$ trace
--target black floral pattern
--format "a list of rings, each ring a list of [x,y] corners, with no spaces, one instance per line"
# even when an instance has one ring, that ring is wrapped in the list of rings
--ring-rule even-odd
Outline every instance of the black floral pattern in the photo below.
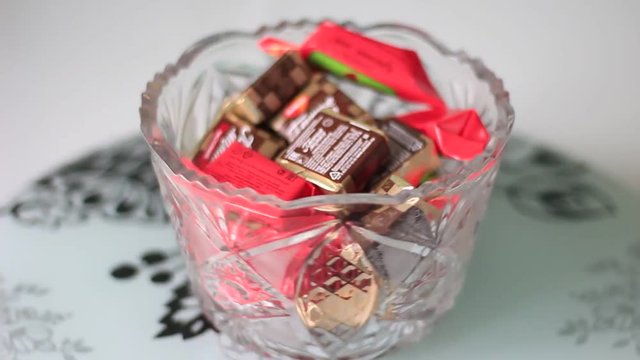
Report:
[[[158,185],[150,161],[148,147],[142,138],[134,137],[104,148],[63,166],[40,179],[1,211],[10,215],[21,223],[54,226],[82,221],[94,216],[112,219],[167,223],[168,218],[164,210]],[[515,137],[510,143],[505,153],[496,189],[504,193],[514,208],[524,215],[541,220],[566,221],[584,221],[611,217],[615,215],[616,205],[610,196],[591,180],[586,166],[549,149],[533,145]],[[234,82],[232,70],[225,69],[229,82]],[[242,73],[240,79],[247,75]]]
[[[165,314],[160,318],[161,330],[154,336],[158,338],[174,336],[180,336],[186,340],[204,334],[209,330],[218,331],[206,318],[202,313],[198,301],[191,291],[186,278],[186,269],[177,249],[164,250],[152,249],[141,254],[138,262],[125,262],[118,265],[111,270],[111,276],[118,281],[127,281],[145,275],[151,283],[160,286],[165,286],[171,289],[170,298],[165,305]]]
[[[164,224],[168,222],[146,144],[141,137],[132,137],[79,158],[41,178],[9,204],[0,209],[0,214],[8,215],[21,223],[31,225],[59,226],[84,221],[93,217]],[[585,221],[615,216],[616,205],[607,193],[591,181],[588,170],[584,164],[573,161],[555,152],[514,138],[506,151],[496,186],[496,191],[505,195],[513,207],[523,215],[545,221]],[[188,339],[204,334],[209,330],[218,331],[202,314],[197,300],[190,290],[186,276],[186,269],[177,250],[150,250],[144,253],[136,263],[124,262],[111,269],[111,277],[121,282],[146,275],[151,283],[170,289],[164,315],[159,320],[160,328],[154,336],[158,338],[176,336]],[[617,347],[634,347],[640,355],[640,301],[637,294],[640,284],[632,288],[625,288],[618,284],[606,289],[593,290],[575,295],[576,300],[592,307],[591,318],[570,319],[560,333],[566,336],[574,336],[577,343],[584,343],[592,335],[602,332],[611,332],[621,335],[613,345]],[[60,314],[28,310],[29,313],[40,318],[39,326],[12,326],[9,334],[2,334],[0,349],[10,349],[10,360],[19,359],[20,353],[46,351],[61,354],[65,360],[73,360],[81,353],[91,351],[81,340],[64,339],[54,343],[52,325],[67,318]],[[608,272],[619,276],[629,283],[638,282],[640,251],[639,244],[630,254],[635,254],[636,265],[605,261],[594,268],[596,272]],[[2,290],[0,297],[43,296],[46,290],[32,286],[22,285],[9,292]],[[241,84],[252,69],[225,69],[230,84]],[[602,310],[606,301],[624,300],[606,314]],[[376,111],[383,112],[388,110],[380,106]]]
[[[515,137],[510,143],[505,153],[497,183],[496,188],[504,193],[512,206],[522,214],[540,220],[563,221],[586,221],[612,217],[616,211],[616,206],[612,198],[606,192],[593,182],[587,168],[583,163],[577,162],[549,149],[532,145]]]
[[[198,301],[192,293],[187,281],[185,281],[173,289],[170,301],[166,303],[167,313],[159,320],[163,327],[161,331],[156,336],[157,338],[173,336],[180,336],[186,340],[201,335],[209,330],[218,331],[207,319],[202,313]]]
[[[587,343],[590,338],[608,335],[613,339],[611,346],[615,348],[632,348],[640,358],[640,240],[632,245],[624,258],[618,259],[603,259],[593,264],[587,269],[588,273],[594,277],[594,282],[602,278],[606,279],[602,286],[580,291],[571,295],[573,299],[587,309],[586,315],[580,317],[567,320],[559,332],[560,335],[573,338],[576,344],[581,345]]]
[[[85,220],[91,217],[96,216],[112,219],[122,219],[164,223],[169,221],[163,207],[158,185],[152,169],[147,145],[141,137],[134,137],[114,144],[103,149],[96,151],[57,169],[37,181],[11,203],[4,207],[3,211],[22,223],[36,225],[56,226]]]
[[[58,226],[83,221],[95,216],[111,219],[164,223],[168,223],[168,216],[164,210],[158,184],[150,160],[148,146],[140,135],[113,144],[86,155],[55,170],[37,181],[8,205],[0,208],[0,213],[8,214],[22,223],[32,225]],[[252,77],[259,73],[260,69],[242,65],[221,62],[214,65],[224,85],[225,97],[241,90]]]
[[[25,304],[27,300],[42,298],[48,294],[50,290],[35,284],[18,284],[8,289],[0,276],[0,360],[18,360],[30,358],[36,354],[47,354],[53,359],[57,358],[65,360],[72,360],[81,359],[83,354],[93,350],[84,343],[82,338],[72,338],[61,336],[57,333],[57,325],[69,320],[73,314],[55,311]]]

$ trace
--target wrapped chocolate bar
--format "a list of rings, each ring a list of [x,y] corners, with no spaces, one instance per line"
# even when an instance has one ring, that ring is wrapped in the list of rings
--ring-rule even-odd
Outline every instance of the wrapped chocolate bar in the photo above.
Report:
[[[273,195],[285,200],[291,200],[316,194],[317,188],[303,179],[255,151],[246,147],[238,142],[234,142],[218,157],[201,169],[205,172],[221,182],[227,182],[239,189],[244,188],[251,188],[260,194]]]
[[[364,123],[371,126],[375,126],[374,119],[366,111],[356,104],[333,83],[328,80],[321,74],[316,74],[312,78],[308,85],[275,117],[270,122],[271,128],[286,140],[292,142],[308,125],[316,114],[324,109],[328,109]]]
[[[337,76],[345,77],[384,93],[398,96],[406,100],[427,104],[433,109],[445,110],[446,106],[433,86],[415,51],[393,46],[351,31],[329,21],[325,21],[299,46],[271,37],[261,39],[260,46],[267,52],[276,55],[286,51],[297,50],[308,62],[332,73]]]
[[[361,227],[351,227],[351,234],[363,248],[367,257],[383,280],[383,288],[385,292],[394,292],[398,285],[398,279],[406,279],[418,270],[421,258],[431,250],[436,248],[439,242],[438,230],[440,211],[421,197],[408,198],[404,203],[396,205],[384,205],[376,208],[365,215],[360,219]],[[382,195],[396,195],[403,191],[414,189],[411,185],[402,178],[392,175],[374,189],[374,193]],[[384,315],[387,320],[395,317],[394,306],[387,308]],[[373,237],[381,235],[393,240],[389,242],[380,240],[374,242]]]
[[[329,110],[323,110],[315,115],[302,133],[278,156],[277,160],[280,164],[328,193],[358,192],[364,188],[375,171],[388,160],[389,150],[386,137],[378,128],[370,127]]]
[[[236,98],[230,106],[230,110],[244,120],[254,124],[258,124],[272,117],[286,105],[309,81],[312,73],[308,66],[296,52],[287,52],[280,57],[275,63],[252,84]]]
[[[365,228],[380,234],[388,234],[395,231],[397,233],[394,229],[401,228],[402,231],[407,231],[406,225],[413,222],[419,225],[410,226],[412,230],[417,230],[417,236],[425,231],[419,231],[420,223],[424,225],[429,217],[433,217],[438,215],[438,210],[431,205],[420,198],[416,197],[398,205],[387,205],[381,206],[371,211],[361,218],[362,223]],[[404,190],[409,190],[414,188],[412,185],[399,176],[392,175],[379,184],[373,191],[375,194],[392,195],[396,195]]]
[[[216,124],[205,137],[201,143],[192,161],[197,167],[202,168],[222,154],[232,143],[238,142],[247,147],[252,149],[269,158],[274,157],[285,145],[285,141],[267,131],[257,128],[239,119],[234,113],[223,112]]]
[[[390,160],[379,175],[374,179],[373,183],[375,184],[386,179],[392,174],[400,177],[407,181],[411,186],[417,186],[426,180],[439,167],[440,163],[433,141],[416,131],[398,122],[394,119],[378,120],[378,126],[387,136],[389,140]]]
[[[267,52],[273,55],[297,51],[304,60],[337,76],[345,77],[384,93],[397,96],[402,99],[427,105],[426,109],[399,116],[398,120],[419,130],[434,140],[437,148],[443,155],[457,160],[468,161],[481,154],[489,141],[490,135],[476,112],[471,109],[449,109],[437,92],[424,68],[420,59],[414,51],[393,46],[359,34],[333,23],[326,21],[317,27],[313,33],[298,46],[276,38],[266,37],[260,41],[260,46]]]

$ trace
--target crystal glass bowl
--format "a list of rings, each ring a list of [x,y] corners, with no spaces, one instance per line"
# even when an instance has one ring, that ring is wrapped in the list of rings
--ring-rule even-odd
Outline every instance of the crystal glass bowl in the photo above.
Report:
[[[239,189],[188,169],[180,159],[189,155],[208,128],[224,98],[242,89],[273,60],[257,47],[256,41],[267,34],[299,44],[315,27],[317,22],[299,21],[261,27],[253,33],[231,32],[215,34],[194,44],[174,63],[156,75],[142,95],[141,128],[152,151],[152,161],[172,223],[188,266],[191,284],[206,314],[222,332],[221,341],[229,357],[236,358],[252,354],[258,358],[318,359],[364,359],[376,357],[399,345],[419,340],[430,330],[437,319],[451,308],[463,282],[465,267],[472,252],[476,230],[485,210],[513,120],[513,112],[501,81],[479,61],[461,52],[452,52],[424,32],[404,25],[384,24],[363,27],[350,23],[342,24],[370,36],[417,52],[441,96],[451,108],[475,108],[493,137],[482,155],[470,162],[444,161],[438,181],[426,183],[415,189],[403,191],[395,196],[367,194],[324,195],[288,201],[259,194],[250,189]],[[407,216],[392,231],[381,234],[365,229],[356,216],[335,216],[329,209],[357,212],[387,206],[412,206],[418,199],[428,199],[436,211]],[[341,88],[376,117],[397,114],[416,106],[340,80]]]

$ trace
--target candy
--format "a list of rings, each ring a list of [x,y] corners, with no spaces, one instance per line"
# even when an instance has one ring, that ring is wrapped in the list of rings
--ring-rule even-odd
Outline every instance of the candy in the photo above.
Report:
[[[361,220],[365,228],[381,234],[385,234],[400,216],[419,201],[419,198],[413,198],[402,204],[393,206],[381,206],[373,210],[364,216]],[[376,194],[387,195],[395,195],[404,190],[408,190],[413,189],[413,186],[400,177],[392,175],[377,186],[372,192]]]
[[[291,142],[308,126],[312,118],[321,110],[328,109],[369,125],[375,126],[374,120],[366,111],[356,104],[333,83],[329,81],[322,75],[316,74],[312,78],[309,84],[275,117],[270,122],[271,128],[289,142]]]
[[[375,184],[392,174],[400,177],[407,181],[410,185],[417,186],[423,182],[439,168],[440,161],[433,143],[433,141],[416,131],[392,119],[386,119],[388,120],[378,121],[378,126],[387,136],[389,140],[390,156],[390,160],[383,170],[376,178],[373,183]]]
[[[429,111],[419,111],[398,116],[397,120],[405,124],[421,131],[434,141],[439,152],[445,156],[458,160],[468,161],[472,159],[483,152],[489,141],[490,135],[476,111],[472,109],[464,110],[450,110],[445,113]]]
[[[201,169],[221,182],[227,182],[238,188],[251,188],[260,194],[273,195],[284,200],[291,200],[316,194],[317,190],[314,186],[291,172],[255,151],[247,148],[239,142],[234,142],[217,158]]]
[[[427,109],[400,116],[398,120],[419,130],[434,140],[441,154],[457,160],[467,161],[482,153],[491,137],[477,113],[473,109],[457,110],[449,110],[433,86],[416,53],[410,50],[399,48],[358,34],[330,22],[324,22],[299,46],[271,37],[263,38],[259,45],[266,51],[272,54],[279,54],[285,51],[298,51],[306,61],[336,75],[349,78],[363,85],[369,86],[383,93],[396,95],[402,99],[427,105]]]
[[[206,167],[208,163],[214,160],[224,152],[230,145],[236,141],[247,147],[252,149],[271,159],[280,150],[285,146],[285,142],[277,137],[264,130],[255,127],[241,120],[235,115],[228,113],[224,113],[218,121],[214,128],[213,127],[201,143],[197,152],[193,159],[193,163],[200,168]]]
[[[399,236],[397,228],[403,231],[405,226],[409,224],[414,224],[410,227],[414,230],[420,230],[420,225],[426,223],[427,216],[438,216],[438,210],[422,199],[418,197],[413,197],[403,203],[396,205],[384,205],[376,208],[365,215],[361,219],[363,226],[367,229],[380,234],[387,234],[394,233]],[[411,184],[399,176],[391,175],[371,191],[376,194],[385,195],[396,195],[405,190],[410,190],[414,188]],[[423,218],[424,222],[416,221],[416,218]],[[425,233],[421,229],[420,233]],[[405,225],[398,225],[401,223]]]
[[[418,56],[414,51],[393,46],[356,33],[328,21],[324,21],[297,49],[305,60],[338,76],[345,77],[384,93],[398,96],[406,100],[427,104],[433,109],[442,109],[446,108],[426,73]],[[261,47],[272,54],[280,53],[284,50],[295,50],[296,46],[274,38],[265,38],[260,43]]]
[[[236,98],[230,106],[230,110],[244,120],[254,124],[258,124],[270,118],[274,115],[307,84],[311,76],[311,70],[296,52],[288,52],[283,55],[264,73],[251,85]]]
[[[286,229],[293,229],[290,234],[275,234],[266,241],[275,239],[273,250],[263,250],[271,246],[261,248],[258,246],[269,243],[263,241],[262,237],[256,237],[256,243],[261,240],[262,244],[256,244],[257,248],[250,248],[242,253],[243,259],[267,281],[289,299],[294,298],[299,275],[311,253],[329,237],[334,235],[337,220],[324,212],[313,212],[309,215],[289,218],[284,224]],[[293,235],[296,240],[290,241]],[[282,245],[285,240],[287,245]]]
[[[365,324],[377,307],[377,300],[379,292],[378,277],[360,245],[354,241],[342,227],[332,235],[327,242],[313,252],[299,274],[298,286],[296,290],[296,307],[299,315],[306,327],[313,329],[321,329],[342,337],[346,336],[349,330],[354,330]]]
[[[276,159],[278,163],[329,193],[356,192],[362,190],[376,170],[388,159],[389,151],[386,138],[377,128],[373,128],[357,122],[329,110],[324,110],[314,116],[309,124],[301,134]]]

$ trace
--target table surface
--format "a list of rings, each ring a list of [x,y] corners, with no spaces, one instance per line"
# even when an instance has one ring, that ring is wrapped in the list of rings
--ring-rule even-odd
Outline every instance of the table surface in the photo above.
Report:
[[[139,94],[153,74],[175,59],[189,44],[210,33],[226,29],[253,29],[259,24],[301,17],[351,19],[363,24],[379,21],[405,22],[424,28],[453,48],[464,48],[471,54],[481,58],[504,79],[516,111],[516,132],[587,161],[640,194],[640,141],[635,140],[640,132],[640,34],[640,1],[559,1],[547,0],[525,1],[492,0],[480,1],[403,1],[385,2],[328,0],[312,4],[300,1],[185,1],[177,2],[161,0],[90,2],[81,1],[49,2],[26,0],[3,0],[0,5],[0,164],[5,169],[0,180],[0,202],[5,201],[32,179],[62,161],[70,159],[92,147],[138,131]]]
[[[205,322],[196,300],[188,291],[187,276],[172,230],[161,210],[161,197],[154,183],[146,145],[140,137],[85,154],[32,187],[11,206],[12,212],[0,214],[0,360],[111,360],[115,359],[194,360],[223,359],[214,326]],[[502,360],[574,359],[587,360],[640,360],[640,225],[637,221],[640,205],[628,192],[560,153],[514,138],[507,148],[487,214],[480,227],[477,242],[464,287],[453,309],[435,328],[432,334],[418,344],[384,356],[384,360],[436,359],[441,360],[481,359]],[[435,251],[452,252],[456,243],[443,244]],[[243,353],[242,360],[257,360],[255,356]]]

